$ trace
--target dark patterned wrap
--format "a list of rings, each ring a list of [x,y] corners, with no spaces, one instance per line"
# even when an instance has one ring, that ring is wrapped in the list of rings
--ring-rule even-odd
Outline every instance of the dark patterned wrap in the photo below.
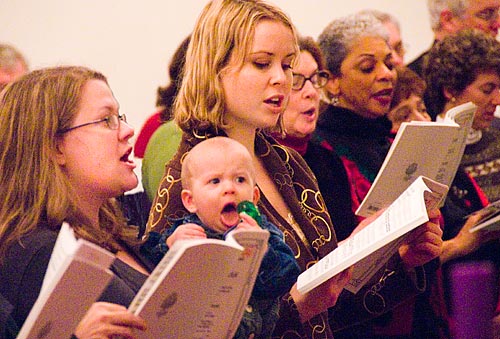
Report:
[[[462,159],[461,164],[466,172],[474,179],[486,195],[490,202],[493,202],[500,199],[500,130],[493,127],[482,131],[482,138],[477,142],[466,146]]]

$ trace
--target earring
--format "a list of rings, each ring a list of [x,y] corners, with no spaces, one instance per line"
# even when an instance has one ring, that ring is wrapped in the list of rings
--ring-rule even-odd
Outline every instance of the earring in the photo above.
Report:
[[[330,101],[330,104],[334,106],[337,106],[339,102],[339,100],[337,96],[333,96]]]
[[[453,103],[457,102],[456,101],[456,98],[454,97],[453,97],[449,100]]]

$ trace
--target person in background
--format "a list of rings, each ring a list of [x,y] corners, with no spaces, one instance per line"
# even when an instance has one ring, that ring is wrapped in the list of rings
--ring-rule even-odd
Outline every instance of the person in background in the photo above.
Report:
[[[137,185],[137,178],[133,171],[136,164],[130,159],[133,147],[128,143],[134,132],[122,114],[104,76],[100,73],[83,67],[69,66],[36,70],[7,85],[0,95],[0,185],[2,190],[0,216],[0,293],[12,306],[11,316],[20,329],[38,296],[57,236],[63,222],[69,222],[76,235],[116,254],[117,258],[111,268],[115,275],[97,302],[93,304],[73,333],[79,339],[124,337],[136,339],[135,330],[146,330],[145,321],[127,311],[127,307],[146,278],[147,273],[131,254],[130,248],[137,240],[137,230],[128,227],[114,198]]]
[[[471,101],[477,105],[471,131],[467,139],[464,154],[442,211],[445,222],[444,239],[451,239],[444,242],[441,260],[443,265],[445,284],[445,292],[449,303],[449,274],[456,262],[484,260],[493,262],[498,272],[500,265],[500,253],[499,232],[478,232],[470,233],[469,229],[479,221],[474,216],[466,217],[471,213],[500,198],[499,177],[496,172],[500,158],[500,131],[496,128],[491,128],[496,107],[500,104],[500,43],[494,38],[478,30],[467,29],[447,37],[434,45],[428,55],[428,63],[424,69],[425,78],[428,83],[428,91],[434,105],[433,110],[439,113],[436,118],[439,122],[448,110],[458,105]],[[500,297],[497,308],[497,316],[493,323],[498,327],[500,321]]]
[[[324,87],[328,81],[330,75],[325,69],[323,57],[321,51],[312,37],[298,37],[298,43],[300,51],[299,59],[293,70],[292,83],[292,89],[287,107],[283,114],[283,123],[284,133],[280,133],[276,132],[272,134],[275,139],[283,145],[293,148],[303,156],[307,153],[308,143],[315,128],[320,112],[319,108],[320,104],[321,94],[320,89]]]
[[[168,86],[158,88],[157,105],[161,108],[147,120],[140,132],[134,146],[134,157],[143,159],[140,166],[142,188],[118,197],[129,224],[139,226],[139,236],[142,237],[144,233],[150,208],[166,162],[171,158],[180,143],[181,131],[172,120],[171,108],[178,90],[182,77],[182,72],[186,51],[189,41],[189,35],[179,46],[172,59],[169,68],[169,73],[171,81]]]
[[[172,58],[169,65],[169,74],[170,82],[168,86],[158,88],[156,106],[160,109],[148,118],[141,129],[137,137],[134,147],[134,156],[140,158],[144,157],[145,151],[151,137],[158,128],[164,123],[172,120],[172,115],[171,108],[175,99],[182,78],[181,76],[184,63],[186,50],[189,43],[189,35],[179,45]]]
[[[393,15],[389,13],[380,11],[373,9],[367,9],[359,12],[359,14],[367,14],[372,15],[380,21],[386,28],[388,32],[389,36],[389,45],[393,51],[393,64],[396,66],[401,66],[405,64],[404,58],[406,53],[406,51],[401,35],[401,29],[399,20]]]
[[[142,175],[142,185],[147,196],[149,202],[153,201],[157,193],[157,191],[165,169],[165,165],[174,155],[181,141],[182,132],[175,122],[171,120],[164,123],[155,131],[148,142],[142,163],[141,169]]]
[[[155,261],[158,262],[175,242],[182,239],[205,238],[225,239],[226,234],[234,229],[239,230],[265,229],[270,232],[267,251],[261,264],[248,306],[234,338],[248,339],[252,334],[255,339],[271,338],[279,311],[279,298],[289,291],[300,273],[300,269],[289,246],[285,244],[282,232],[262,214],[260,224],[246,213],[238,213],[237,207],[240,202],[247,201],[257,204],[261,194],[255,182],[255,171],[250,155],[245,147],[233,139],[225,137],[214,137],[206,140],[196,145],[186,156],[182,164],[183,169],[181,174],[182,188],[181,197],[183,204],[190,213],[186,217],[176,220],[175,224],[161,235],[160,246],[156,246],[149,252],[156,255]]]
[[[388,43],[388,32],[379,20],[372,15],[358,13],[333,20],[320,34],[318,42],[326,61],[327,69],[332,75],[325,87],[330,104],[320,115],[312,142],[330,153],[332,157],[340,157],[347,172],[352,200],[349,212],[353,214],[367,193],[383,162],[391,145],[390,131],[393,124],[387,119],[397,81],[397,75],[393,61],[392,51]],[[411,299],[371,321],[336,333],[336,338],[409,338],[413,337],[439,338],[441,331],[445,331],[441,316],[434,313],[427,297],[423,294],[422,298]],[[326,161],[313,161],[308,163],[315,174],[326,201],[333,201],[328,195],[334,192],[332,178],[336,175],[329,167]],[[421,292],[426,292],[427,282],[433,279],[439,263],[437,258],[421,268],[422,279]],[[442,232],[439,228],[427,234],[440,251],[442,243]],[[356,225],[340,224],[333,220],[337,228],[344,228],[344,234],[350,234]],[[330,323],[335,323],[338,315],[331,311]],[[400,247],[399,253],[404,253],[404,247]]]
[[[500,42],[478,30],[464,30],[450,37],[445,38],[433,48],[429,54],[429,62],[424,71],[426,81],[428,85],[427,92],[434,106],[432,110],[439,113],[436,120],[441,121],[449,109],[458,105],[471,101],[478,107],[475,114],[471,130],[466,141],[466,146],[461,163],[463,170],[474,179],[486,196],[488,200],[492,202],[500,199],[500,130],[490,127],[493,120],[496,107],[500,104]],[[473,208],[473,204],[468,207]]]
[[[384,160],[390,146],[389,133],[392,126],[386,116],[390,108],[397,79],[397,74],[393,62],[392,51],[388,45],[388,32],[378,19],[371,15],[357,13],[332,21],[320,34],[318,42],[326,61],[327,69],[330,73],[330,78],[325,88],[326,97],[329,104],[320,115],[313,139],[316,143],[320,143],[342,158],[350,177],[350,182],[355,182],[354,189],[356,200],[362,201]]]
[[[498,182],[500,177],[496,174],[495,165],[500,157],[500,132],[494,128],[490,128],[496,106],[500,104],[500,43],[494,38],[478,30],[467,29],[445,38],[436,44],[429,53],[428,58],[429,62],[424,71],[429,93],[435,104],[434,111],[438,112],[437,121],[442,120],[446,112],[453,107],[471,101],[477,106],[471,131],[466,141],[465,151],[458,170],[450,189],[442,212],[444,219],[444,239],[449,239],[457,236],[470,244],[466,252],[457,254],[453,249],[456,245],[444,246],[441,258],[446,273],[452,263],[465,260],[490,260],[500,269],[500,245],[498,241],[499,232],[477,232],[473,234],[466,232],[474,223],[465,217],[483,207],[489,202],[500,198],[500,186]],[[467,240],[465,235],[472,239]]]
[[[311,168],[323,165],[331,168],[327,173],[332,173],[328,186],[324,187],[320,186],[320,191],[328,190],[329,194],[324,195],[326,205],[329,213],[336,226],[335,231],[338,240],[346,239],[351,233],[352,229],[360,222],[351,210],[351,191],[346,171],[340,157],[332,156],[321,147],[317,147],[315,143],[311,143],[311,138],[315,129],[321,110],[321,105],[325,103],[320,99],[325,96],[322,91],[330,76],[325,69],[325,63],[323,55],[319,47],[312,37],[299,37],[298,42],[300,53],[298,64],[293,68],[292,89],[287,107],[283,114],[284,133],[273,132],[273,137],[281,144],[292,148],[301,154]],[[352,227],[344,227],[348,224]]]
[[[142,152],[143,158],[141,169],[142,175],[142,184],[149,201],[153,201],[165,168],[165,164],[170,160],[175,153],[181,140],[182,131],[178,127],[173,120],[173,115],[172,108],[182,80],[183,67],[187,48],[191,37],[187,36],[179,46],[174,55],[170,64],[169,71],[171,82],[167,87],[159,87],[158,92],[157,105],[163,108],[158,113],[162,122],[160,126],[154,131],[146,141],[147,137],[139,139],[141,135],[137,139],[135,146],[137,154],[137,147],[144,148]],[[145,129],[143,136],[147,134]],[[139,155],[142,150],[139,149]]]
[[[26,60],[24,56],[14,47],[8,44],[0,44],[0,92],[5,86],[5,85],[15,80],[21,76],[28,72],[29,68]]]
[[[409,68],[404,66],[396,67],[397,75],[397,80],[392,99],[389,112],[387,116],[392,124],[391,134],[395,135],[403,122],[418,121],[431,121],[431,119],[427,112],[423,97],[426,87],[425,81]]]
[[[473,28],[481,30],[495,38],[498,34],[498,30],[500,26],[499,9],[500,11],[500,0],[427,0],[431,27],[434,33],[434,40],[433,45],[447,36],[466,28]],[[425,51],[413,61],[408,64],[408,67],[418,74],[419,76],[423,77],[423,68],[426,57],[430,49]],[[430,115],[434,119],[439,112],[434,112],[430,111]],[[426,105],[429,106],[427,98],[425,98]]]
[[[285,145],[298,150],[316,175],[322,178],[319,182],[321,191],[326,191],[330,193],[325,195],[325,202],[335,227],[336,234],[339,240],[346,239],[351,233],[353,228],[359,221],[352,210],[351,190],[347,173],[340,158],[334,153],[330,152],[310,140],[315,129],[319,111],[321,92],[328,79],[323,80],[319,75],[325,67],[324,59],[320,49],[313,39],[308,37],[299,37],[300,56],[299,63],[294,68],[293,75],[294,79],[289,103],[283,115],[285,130],[285,135],[275,133],[276,140]],[[420,106],[415,105],[418,101],[409,98],[413,95],[419,95],[421,100],[425,86],[422,79],[416,83],[411,82],[416,79],[411,76],[406,76],[402,83],[396,85],[393,101],[397,109],[420,110]],[[350,337],[369,338],[369,330],[361,327],[355,327],[336,333],[336,337]],[[383,314],[378,321],[383,322],[386,318]]]
[[[188,213],[180,201],[172,198],[180,194],[181,163],[186,153],[201,141],[216,136],[228,136],[243,144],[251,155],[256,171],[257,183],[262,195],[258,205],[261,212],[285,234],[285,241],[292,249],[302,271],[306,269],[337,247],[335,232],[314,176],[300,155],[292,149],[279,144],[263,130],[281,127],[280,120],[289,98],[292,85],[292,69],[299,54],[295,29],[288,16],[278,8],[263,1],[213,0],[206,5],[195,26],[187,53],[184,76],[175,107],[175,119],[184,132],[179,150],[166,167],[165,174],[153,204],[148,222],[148,230],[162,231],[171,226],[171,218],[180,217]],[[342,291],[351,274],[349,270],[330,279],[309,293],[299,294],[295,284],[281,300],[280,315],[273,336],[277,338],[297,337],[318,338],[333,338],[332,327],[328,320],[328,309],[333,308],[337,319],[336,330],[373,316],[373,303],[363,297],[374,286],[370,283],[357,295]],[[391,277],[385,278],[385,285],[378,293],[385,303],[377,311],[383,312],[417,292],[415,277],[421,278],[421,265],[437,256],[440,251],[440,228],[436,222],[437,215],[433,210],[430,214],[431,221],[421,226],[410,244],[406,244],[404,251],[391,262]],[[376,277],[378,283],[385,271]]]

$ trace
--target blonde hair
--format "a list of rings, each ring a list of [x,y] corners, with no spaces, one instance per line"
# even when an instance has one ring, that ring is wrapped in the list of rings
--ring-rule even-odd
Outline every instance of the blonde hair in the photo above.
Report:
[[[203,131],[212,128],[216,131],[225,128],[224,119],[224,114],[226,102],[220,79],[221,73],[227,68],[230,58],[234,58],[237,64],[242,65],[252,46],[255,27],[260,21],[267,19],[281,22],[292,31],[296,43],[297,37],[296,31],[289,17],[277,7],[260,0],[213,0],[206,5],[196,23],[187,52],[186,57],[183,81],[175,102],[174,111],[175,120],[182,130],[189,132],[194,130]],[[298,56],[299,50],[295,42],[295,52]]]
[[[116,201],[112,199],[100,208],[100,229],[95,229],[80,213],[70,182],[54,159],[58,140],[61,136],[59,132],[70,126],[79,108],[83,86],[92,79],[108,82],[101,73],[82,67],[72,67],[68,66],[36,70],[7,85],[0,97],[0,189],[2,193],[0,199],[0,259],[4,256],[10,245],[42,224],[46,224],[50,229],[59,230],[63,221],[68,221],[73,227],[78,235],[113,251],[117,249],[116,239],[121,234],[124,220]]]

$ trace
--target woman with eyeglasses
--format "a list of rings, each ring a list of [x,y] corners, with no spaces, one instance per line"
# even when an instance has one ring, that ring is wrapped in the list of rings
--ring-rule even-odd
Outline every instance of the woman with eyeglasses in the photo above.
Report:
[[[135,163],[129,159],[132,149],[130,140],[134,133],[122,114],[104,75],[86,68],[69,66],[36,70],[7,86],[0,95],[0,226],[0,293],[12,306],[11,316],[20,329],[38,296],[56,238],[63,222],[69,223],[76,235],[116,254],[117,258],[111,267],[114,277],[97,302],[93,304],[73,333],[78,339],[95,338],[136,338],[135,332],[146,328],[145,322],[127,311],[127,307],[146,278],[146,271],[129,250],[137,240],[137,230],[129,228],[114,198],[136,186]],[[81,283],[85,285],[85,276],[81,276]]]
[[[324,61],[320,49],[311,37],[299,37],[298,42],[300,51],[298,64],[294,67],[292,75],[292,89],[287,107],[283,114],[283,119],[284,133],[273,133],[273,135],[280,143],[293,148],[298,151],[302,156],[307,152],[307,145],[312,133],[315,129],[319,114],[320,93],[319,89],[325,86],[329,78],[329,74],[324,68]]]
[[[278,142],[294,149],[300,153],[312,169],[319,166],[328,166],[329,172],[334,173],[329,181],[329,185],[321,190],[327,189],[328,191],[323,193],[328,210],[336,226],[336,236],[340,239],[345,239],[351,234],[352,229],[344,225],[357,225],[358,221],[351,211],[351,197],[349,182],[346,171],[339,157],[332,156],[321,148],[310,142],[320,114],[323,94],[322,90],[329,80],[329,72],[325,70],[325,63],[323,55],[317,43],[310,37],[299,37],[298,42],[300,52],[298,64],[293,68],[292,88],[289,101],[283,116],[284,133],[272,133]]]

